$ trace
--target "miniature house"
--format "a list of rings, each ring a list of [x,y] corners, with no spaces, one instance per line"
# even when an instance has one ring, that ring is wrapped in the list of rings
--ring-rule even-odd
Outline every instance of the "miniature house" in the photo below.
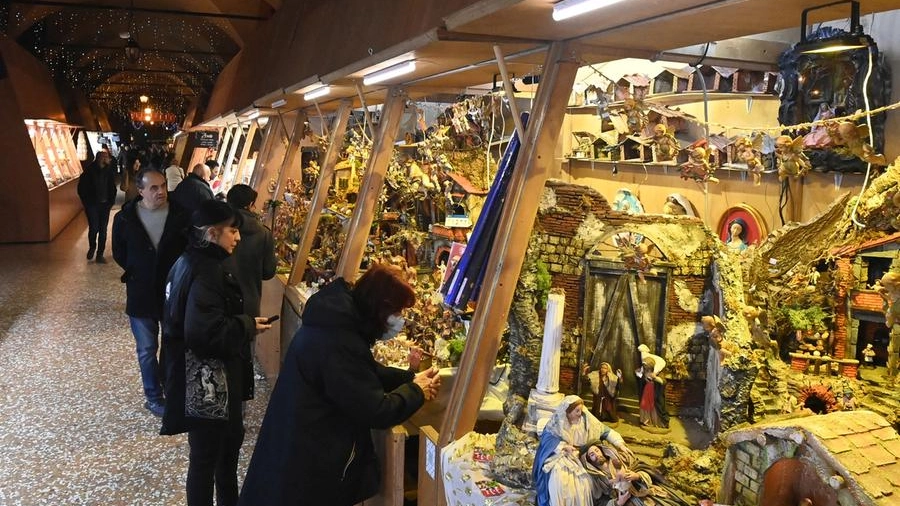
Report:
[[[665,69],[652,79],[651,92],[653,95],[664,94],[671,94],[684,93],[690,89],[691,77],[694,71],[690,66],[683,69]]]
[[[712,66],[702,66],[693,74],[693,78],[691,82],[691,91],[703,91],[705,86],[706,91],[711,92],[730,92],[734,91],[734,81],[735,75],[738,69],[726,67]]]
[[[900,438],[888,422],[878,414],[868,411],[838,411],[832,413],[761,424],[732,432],[726,436],[728,447],[718,502],[738,506],[750,506],[776,504],[826,504],[843,506],[896,504],[900,489]]]
[[[615,83],[614,92],[614,100],[621,101],[629,98],[633,98],[639,100],[645,98],[649,92],[651,80],[648,76],[639,74],[630,74],[624,76]]]
[[[900,343],[895,342],[891,348],[891,334],[885,323],[882,298],[872,287],[887,272],[900,261],[900,233],[894,233],[862,244],[852,248],[846,248],[833,252],[837,259],[837,266],[844,284],[841,297],[835,301],[835,356],[862,361],[862,351],[867,344],[873,344],[876,353],[875,364],[879,367],[897,363]]]
[[[777,81],[777,72],[746,70],[741,69],[736,74],[733,82],[735,92],[769,94],[775,94],[775,84]]]

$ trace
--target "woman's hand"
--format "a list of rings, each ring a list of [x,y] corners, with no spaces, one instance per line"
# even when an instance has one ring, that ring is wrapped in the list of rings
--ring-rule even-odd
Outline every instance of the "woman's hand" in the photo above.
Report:
[[[261,333],[271,328],[273,325],[266,323],[267,318],[263,317],[255,317],[255,326],[257,334]]]
[[[415,375],[413,382],[421,388],[427,401],[432,400],[436,397],[440,386],[440,378],[438,375],[439,369],[436,367],[432,367],[427,370]]]
[[[421,364],[421,361],[424,355],[424,351],[420,347],[416,346],[411,346],[408,351],[408,359],[409,369],[414,372],[418,372]]]
[[[627,462],[635,462],[635,456],[632,450],[623,444],[617,448],[623,458]]]

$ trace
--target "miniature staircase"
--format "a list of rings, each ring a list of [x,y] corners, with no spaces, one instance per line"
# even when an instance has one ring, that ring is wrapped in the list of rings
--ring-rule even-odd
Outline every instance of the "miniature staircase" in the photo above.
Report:
[[[751,393],[751,397],[754,404],[754,411],[756,420],[759,421],[764,418],[781,414],[783,413],[783,404],[782,399],[787,397],[787,385],[783,380],[779,380],[777,376],[773,376],[773,371],[769,368],[763,368],[757,373]]]
[[[900,401],[897,390],[891,386],[872,382],[868,382],[866,389],[867,395],[858,401],[858,408],[872,411],[879,414],[892,424],[897,424],[900,419],[898,419],[898,413],[900,413]]]

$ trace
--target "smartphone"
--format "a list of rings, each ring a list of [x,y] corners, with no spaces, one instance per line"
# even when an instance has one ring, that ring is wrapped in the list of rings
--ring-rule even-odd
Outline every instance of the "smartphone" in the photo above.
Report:
[[[269,317],[262,323],[266,324],[270,324],[280,319],[280,316],[278,315],[274,315]]]

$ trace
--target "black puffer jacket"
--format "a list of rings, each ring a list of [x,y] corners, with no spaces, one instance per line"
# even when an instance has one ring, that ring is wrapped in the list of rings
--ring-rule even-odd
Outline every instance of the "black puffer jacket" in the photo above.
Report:
[[[170,199],[188,211],[188,214],[193,213],[200,205],[204,201],[213,199],[214,195],[208,182],[195,174],[191,173],[184,178],[170,195]]]
[[[126,284],[126,314],[135,317],[148,317],[161,320],[164,295],[164,285],[170,268],[185,250],[187,243],[187,230],[189,216],[176,204],[169,202],[169,210],[164,229],[158,248],[154,249],[152,242],[137,214],[139,197],[125,203],[122,208],[114,217],[112,232],[112,250],[114,259],[124,270],[120,280]]]
[[[252,317],[243,313],[243,301],[237,280],[221,266],[228,253],[214,243],[204,247],[192,246],[180,257],[171,270],[167,281],[162,346],[163,366],[166,372],[165,391],[167,401],[161,434],[170,435],[184,432],[219,422],[186,418],[184,414],[185,382],[185,348],[191,349],[200,357],[222,359],[225,364],[229,396],[229,423],[237,427],[242,426],[242,401],[253,398],[253,380],[250,341],[255,334],[256,323]]]
[[[375,361],[371,352],[373,323],[361,317],[352,298],[349,285],[340,278],[311,297],[302,316],[302,326],[295,334],[271,397],[238,504],[246,506],[267,505],[342,506],[355,504],[375,494],[378,490],[380,475],[369,430],[389,428],[406,420],[424,403],[424,393],[412,382],[414,375],[410,371],[382,366]]]

